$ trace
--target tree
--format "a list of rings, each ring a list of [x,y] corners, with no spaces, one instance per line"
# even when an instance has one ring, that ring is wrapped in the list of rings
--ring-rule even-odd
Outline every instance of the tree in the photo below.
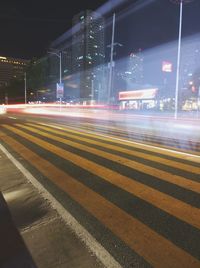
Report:
[[[48,82],[48,58],[46,57],[44,57],[38,60],[34,58],[31,61],[26,71],[27,73],[27,82],[28,88],[32,89],[33,90],[37,90],[45,86]]]
[[[7,86],[5,86],[4,91],[4,99],[7,98],[9,104],[14,103],[20,103],[24,102],[24,78],[23,76],[19,78],[12,78],[9,82]]]

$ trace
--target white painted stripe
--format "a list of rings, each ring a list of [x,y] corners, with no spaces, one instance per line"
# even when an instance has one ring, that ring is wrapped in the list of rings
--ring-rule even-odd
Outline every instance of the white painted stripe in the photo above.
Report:
[[[80,225],[78,221],[68,212],[66,210],[44,187],[22,164],[11,155],[5,147],[1,144],[0,143],[0,148],[3,152],[13,163],[22,173],[27,179],[29,181],[38,189],[41,195],[45,198],[49,200],[53,208],[55,208],[59,214],[63,219],[65,222],[85,244],[90,251],[100,260],[105,267],[112,268],[122,268],[122,267],[105,249],[84,227]]]
[[[128,140],[123,140],[125,139],[118,138],[100,133],[93,131],[86,131],[82,129],[76,127],[68,126],[66,127],[77,130],[83,132],[83,133],[94,134],[101,136],[105,138],[107,138],[123,142],[137,145],[152,149],[156,149],[161,151],[168,152],[176,154],[180,156],[190,157],[191,158],[190,161],[193,157],[193,161],[195,162],[196,159],[198,163],[200,160],[200,156],[188,153],[177,151],[172,149],[162,148],[164,147],[159,147],[143,143],[136,142]],[[65,128],[56,126],[57,125],[52,125],[43,123],[39,123],[39,124],[51,127],[58,129],[65,130]],[[176,157],[175,155],[174,157]]]
[[[10,116],[8,118],[16,120],[17,118]]]

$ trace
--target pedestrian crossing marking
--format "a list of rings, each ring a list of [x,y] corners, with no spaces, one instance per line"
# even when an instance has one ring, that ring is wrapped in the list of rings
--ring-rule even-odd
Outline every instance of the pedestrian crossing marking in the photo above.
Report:
[[[18,124],[16,125],[26,129],[39,134],[43,136],[48,137],[52,139],[74,147],[75,148],[83,150],[105,158],[116,162],[123,165],[134,169],[135,170],[139,171],[157,178],[177,185],[182,187],[193,191],[197,193],[200,193],[200,183],[193,181],[177,175],[172,174],[168,172],[157,169],[126,158],[103,151],[78,143],[79,139],[81,142],[82,140],[94,145],[98,144],[100,143],[91,142],[91,140],[80,137],[81,138],[74,137],[73,135],[63,134],[63,132],[57,130],[53,130],[46,127],[39,126],[34,126],[34,127],[38,129],[47,130],[51,133],[57,134],[61,135],[65,137],[71,137],[77,140],[75,141],[77,142],[72,141],[56,136],[51,135],[51,134],[34,129],[26,126],[22,126]],[[108,146],[104,143],[100,146],[106,147]],[[189,166],[187,171],[190,171]],[[34,125],[31,124],[27,124],[32,126]],[[152,155],[152,159],[153,161],[153,157]]]
[[[56,184],[63,190],[67,192],[72,198],[92,214],[108,228],[126,243],[135,251],[150,263],[153,267],[180,267],[184,268],[193,267],[200,267],[200,262],[185,251],[176,246],[171,242],[155,232],[148,227],[113,204],[104,198],[56,167],[49,162],[30,150],[14,139],[6,135],[2,135],[0,138],[18,153],[33,166],[34,166],[42,173]]]
[[[45,149],[54,154],[81,167],[95,175],[96,175],[118,187],[142,199],[174,216],[188,223],[197,228],[200,228],[200,209],[196,208],[177,199],[136,181],[109,169],[99,164],[93,162],[77,155],[38,138],[25,132],[13,127],[6,125],[2,125],[7,129],[11,130],[13,132]]]

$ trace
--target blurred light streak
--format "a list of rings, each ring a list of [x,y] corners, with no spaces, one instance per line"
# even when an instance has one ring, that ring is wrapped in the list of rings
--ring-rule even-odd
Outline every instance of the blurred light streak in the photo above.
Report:
[[[111,12],[116,8],[122,4],[124,4],[129,0],[109,0],[103,5],[94,12],[96,12],[102,15],[100,16],[105,16],[106,14]],[[54,41],[52,42],[51,47],[56,47],[62,43],[63,42],[64,42],[72,36],[72,32],[74,34],[79,31],[79,25],[81,24],[77,24]]]
[[[0,105],[0,114],[5,114],[7,109],[6,110],[6,106],[4,105]]]
[[[106,138],[112,138],[110,139],[115,140],[127,143],[133,144],[141,146],[145,148],[155,149],[156,150],[163,151],[163,152],[176,154],[180,158],[184,157],[185,159],[198,163],[200,163],[200,156],[194,154],[182,152],[178,151],[174,149],[169,149],[160,147],[138,142],[122,139],[121,138],[111,137],[111,136],[99,133],[98,134],[98,135]],[[88,132],[87,130],[87,132],[92,134],[94,132]]]

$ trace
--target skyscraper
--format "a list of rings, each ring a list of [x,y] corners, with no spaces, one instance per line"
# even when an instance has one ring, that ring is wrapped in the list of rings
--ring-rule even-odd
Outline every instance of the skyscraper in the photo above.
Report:
[[[128,73],[131,81],[132,82],[136,84],[142,84],[143,82],[143,59],[142,54],[140,49],[137,53],[131,53],[129,57],[128,69]]]
[[[194,85],[196,84],[200,85],[199,81],[195,81],[197,74],[199,78],[200,74],[200,40],[198,39],[196,40],[190,40],[187,42],[183,43],[182,48],[181,60],[180,65],[180,92],[188,89]]]
[[[104,30],[104,18],[99,14],[90,10],[86,10],[81,12],[73,17],[72,44],[72,65],[73,73],[77,74],[79,80],[80,92],[80,100],[93,100],[97,101],[101,100],[101,91],[103,88],[103,78],[104,66],[103,68],[105,57]]]

